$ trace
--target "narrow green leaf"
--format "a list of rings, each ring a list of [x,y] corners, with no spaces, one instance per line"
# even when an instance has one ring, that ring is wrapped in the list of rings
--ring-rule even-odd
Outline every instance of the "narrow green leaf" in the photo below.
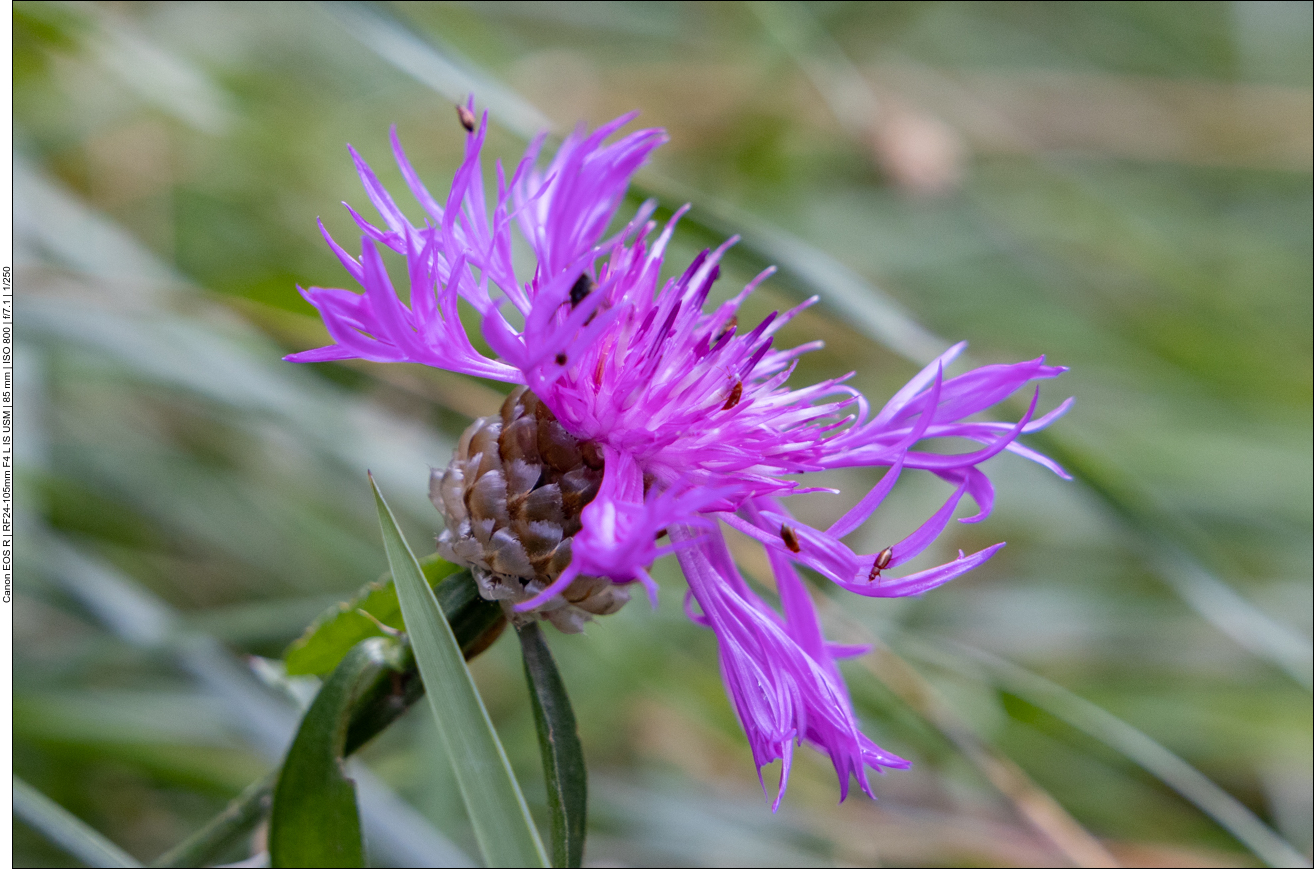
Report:
[[[374,683],[381,671],[391,668],[388,640],[370,637],[353,648],[326,681],[306,713],[284,763],[274,793],[269,836],[272,867],[361,867],[365,864],[355,786],[342,772],[347,733],[352,713],[363,692]]]
[[[365,638],[385,635],[379,624],[400,630],[403,626],[402,614],[391,575],[386,575],[364,586],[350,599],[333,605],[311,623],[301,637],[292,643],[284,655],[288,675],[320,675],[332,671],[351,648]],[[432,554],[420,561],[425,578],[434,587],[461,568]]]
[[[547,790],[552,828],[551,856],[553,867],[579,867],[582,863],[586,831],[587,797],[587,773],[575,717],[563,682],[539,626],[532,623],[518,630],[526,674],[529,684]]]
[[[494,728],[476,688],[455,637],[385,501],[371,478],[387,556],[396,584],[408,635],[440,734],[447,751],[485,861],[493,867],[547,866],[547,859],[523,797]]]
[[[98,867],[139,867],[143,865],[61,806],[15,775],[13,781],[13,812],[20,818],[66,852],[89,866]]]
[[[1311,862],[1242,803],[1190,764],[1149,736],[1101,707],[1031,671],[984,651],[943,638],[938,638],[933,642],[913,639],[909,645],[920,658],[953,668],[963,669],[956,656],[970,659],[983,666],[1000,688],[1046,711],[1107,745],[1139,765],[1211,817],[1270,867],[1308,867]]]

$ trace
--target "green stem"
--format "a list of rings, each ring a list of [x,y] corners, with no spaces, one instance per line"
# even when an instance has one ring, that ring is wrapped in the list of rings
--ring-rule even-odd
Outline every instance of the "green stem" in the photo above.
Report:
[[[233,844],[255,826],[269,808],[273,789],[279,773],[274,769],[250,785],[228,804],[226,808],[191,836],[153,861],[149,866],[162,867],[200,866]]]

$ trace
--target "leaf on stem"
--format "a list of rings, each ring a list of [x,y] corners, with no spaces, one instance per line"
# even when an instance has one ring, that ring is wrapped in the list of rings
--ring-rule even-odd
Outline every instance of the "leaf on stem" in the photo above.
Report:
[[[412,648],[442,740],[445,745],[484,859],[491,866],[547,866],[547,859],[515,777],[465,662],[456,638],[389,509],[371,478],[385,547]]]
[[[552,841],[551,855],[553,867],[579,867],[582,863],[586,830],[587,798],[587,774],[575,717],[563,682],[537,622],[518,629],[526,675],[528,679],[543,766],[551,817]]]
[[[403,629],[403,619],[391,575],[384,574],[379,580],[366,584],[350,599],[330,607],[308,626],[302,636],[292,643],[284,655],[288,675],[320,675],[332,671],[351,648],[365,638],[385,635],[379,624],[399,630]],[[450,563],[434,554],[419,561],[425,578],[432,587],[461,569]]]
[[[343,761],[349,721],[362,694],[382,671],[391,668],[390,641],[371,637],[354,646],[323,685],[301,723],[282,768],[274,794],[269,836],[272,867],[363,867],[365,863],[355,785],[344,773]]]

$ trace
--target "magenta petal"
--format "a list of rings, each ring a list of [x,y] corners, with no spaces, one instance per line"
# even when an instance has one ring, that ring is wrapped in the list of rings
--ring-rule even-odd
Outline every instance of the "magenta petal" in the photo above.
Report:
[[[762,612],[758,602],[747,600],[701,546],[680,549],[680,560],[693,595],[718,637],[722,673],[727,691],[743,725],[759,771],[774,760],[786,761],[773,809],[778,806],[786,783],[793,744],[805,740],[830,756],[844,793],[852,776],[856,776],[864,793],[872,794],[864,771],[868,767],[907,767],[907,762],[876,747],[860,731],[846,690],[824,646],[819,660],[803,649],[778,622]],[[687,539],[688,531],[677,526],[671,529],[673,539]]]
[[[879,483],[855,507],[828,529],[826,533],[838,538],[844,537],[869,517],[880,505],[893,487],[903,467],[906,450],[922,437],[934,420],[935,412],[942,386],[943,363],[937,362],[931,387],[926,399],[926,405],[931,411],[922,413],[918,423],[909,434],[896,448],[902,453]],[[954,353],[954,347],[944,355]]]
[[[395,160],[412,194],[434,220],[441,223],[443,216],[443,210],[429,192],[416,173],[405,154],[397,135],[396,126],[390,127],[390,140]]]
[[[363,270],[360,263],[335,242],[329,234],[322,221],[317,221],[321,231],[321,235],[344,267],[357,283],[364,284]]]
[[[562,572],[559,578],[549,585],[541,592],[528,600],[515,605],[514,609],[518,612],[523,612],[534,609],[542,605],[567,589],[573,580],[579,575],[580,571],[577,565],[573,563]]]
[[[881,577],[871,583],[857,581],[844,584],[850,590],[865,596],[882,597],[900,597],[921,594],[960,576],[984,563],[1007,544],[1001,542],[969,556],[960,555],[958,559],[918,573],[896,579]]]
[[[332,361],[339,361],[357,357],[353,352],[334,345],[286,355],[283,359],[290,362],[305,363]]]
[[[831,657],[837,660],[863,656],[871,652],[874,646],[868,644],[849,644],[827,643],[826,648]]]
[[[967,348],[967,342],[963,341],[951,347],[925,367],[890,399],[872,424],[885,423],[892,419],[923,389],[942,375],[943,370]]]
[[[988,517],[993,510],[994,500],[994,488],[988,477],[976,467],[966,469],[967,481],[967,494],[978,504],[978,513],[973,516],[959,519],[963,523],[974,523],[982,521]]]
[[[915,531],[892,547],[893,552],[889,565],[894,567],[917,556],[938,537],[948,523],[956,506],[968,489],[968,484],[965,479],[937,512]]]

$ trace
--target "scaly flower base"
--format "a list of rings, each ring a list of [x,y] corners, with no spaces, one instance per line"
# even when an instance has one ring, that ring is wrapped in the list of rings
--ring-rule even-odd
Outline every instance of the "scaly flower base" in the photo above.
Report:
[[[571,561],[572,539],[582,529],[581,512],[597,495],[603,476],[603,458],[595,443],[578,441],[557,422],[552,412],[525,387],[517,387],[504,402],[500,415],[478,418],[464,433],[446,470],[432,470],[429,496],[447,522],[438,539],[438,551],[445,559],[470,568],[484,599],[501,601],[518,627],[537,617],[547,620],[566,633],[578,633],[589,617],[617,612],[630,598],[627,588],[602,578],[579,575],[557,595],[528,610],[518,611],[514,606],[538,597],[559,578]]]

